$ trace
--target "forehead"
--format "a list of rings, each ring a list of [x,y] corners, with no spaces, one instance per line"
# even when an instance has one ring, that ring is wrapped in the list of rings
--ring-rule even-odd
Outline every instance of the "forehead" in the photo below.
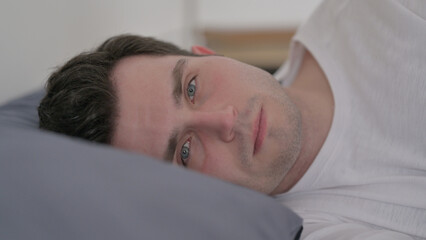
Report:
[[[175,64],[178,59],[183,58],[180,56],[154,56],[138,55],[124,58],[117,63],[112,72],[114,83],[123,85],[124,84],[144,84],[147,86],[149,86],[150,81],[148,80],[159,77],[163,77],[171,74],[168,72],[164,72],[165,70],[173,68]]]
[[[182,57],[176,56],[167,56],[163,57],[153,56],[134,56],[123,59],[119,62],[113,70],[112,77],[117,92],[118,100],[118,115],[116,121],[116,127],[113,136],[112,144],[118,147],[151,155],[160,158],[166,148],[168,139],[168,135],[173,129],[174,116],[176,116],[172,94],[172,72],[176,62]]]

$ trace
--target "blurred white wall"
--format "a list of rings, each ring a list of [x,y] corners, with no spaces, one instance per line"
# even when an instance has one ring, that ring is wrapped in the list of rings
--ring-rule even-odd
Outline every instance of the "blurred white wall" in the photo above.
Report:
[[[172,0],[38,0],[0,0],[0,54],[0,104],[11,98],[21,95],[31,90],[42,87],[48,76],[55,67],[63,63],[68,59],[84,50],[88,50],[94,47],[110,36],[121,33],[133,33],[153,36],[173,42],[186,48],[195,41],[192,34],[191,29],[205,27],[268,28],[297,25],[304,20],[320,0],[301,0],[295,1],[283,0]]]
[[[29,0],[0,0],[0,51],[1,55],[0,62],[0,103],[34,89],[42,87],[48,76],[56,66],[63,63],[69,58],[79,53],[83,50],[88,50],[99,44],[108,37],[116,34],[129,32],[160,37],[179,44],[183,44],[182,30],[183,26],[183,0],[128,0],[124,1],[102,0],[39,0],[35,1]]]
[[[322,0],[236,0],[201,0],[198,5],[198,26],[201,27],[227,29],[259,29],[294,28],[298,26],[306,20],[309,15]]]

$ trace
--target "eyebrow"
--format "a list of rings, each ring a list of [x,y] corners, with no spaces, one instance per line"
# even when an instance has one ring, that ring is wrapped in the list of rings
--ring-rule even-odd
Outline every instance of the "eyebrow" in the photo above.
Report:
[[[173,90],[172,94],[175,101],[176,106],[178,107],[181,105],[182,91],[182,81],[183,73],[187,63],[187,59],[183,58],[177,61],[175,66],[172,72],[173,86]]]
[[[167,148],[163,156],[163,160],[164,159],[169,162],[172,162],[173,160],[174,153],[177,145],[177,130],[175,129],[171,135],[169,139]]]
[[[176,107],[180,107],[181,105],[182,91],[182,80],[184,69],[187,63],[187,59],[183,58],[180,58],[176,63],[172,71],[172,76],[173,86],[172,97],[174,98]],[[175,128],[169,138],[167,147],[165,153],[163,154],[163,158],[167,161],[172,162],[174,154],[177,144],[177,140],[178,130],[176,129]]]

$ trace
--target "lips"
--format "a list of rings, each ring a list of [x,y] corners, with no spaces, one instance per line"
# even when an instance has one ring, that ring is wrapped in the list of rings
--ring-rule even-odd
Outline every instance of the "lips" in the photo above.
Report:
[[[255,121],[253,133],[254,140],[254,144],[253,155],[259,152],[262,146],[264,139],[266,131],[266,116],[264,111],[262,107]]]

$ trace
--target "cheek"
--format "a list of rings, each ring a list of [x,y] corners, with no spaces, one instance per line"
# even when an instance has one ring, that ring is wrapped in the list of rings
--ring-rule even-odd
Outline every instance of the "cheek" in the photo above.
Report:
[[[212,143],[209,138],[208,140],[203,140],[204,150],[204,157],[201,164],[200,169],[201,172],[211,175],[214,175],[221,172],[222,165],[223,166],[229,164],[223,159],[227,159],[231,156],[229,152],[230,151],[228,151],[222,147],[217,145],[218,144],[212,144]]]
[[[232,148],[225,148],[229,145],[221,145],[223,146],[215,145],[210,145],[206,148],[205,157],[203,163],[200,170],[203,173],[217,178],[235,183],[238,183],[237,176],[241,175],[240,168],[236,165],[237,156],[233,153]]]

